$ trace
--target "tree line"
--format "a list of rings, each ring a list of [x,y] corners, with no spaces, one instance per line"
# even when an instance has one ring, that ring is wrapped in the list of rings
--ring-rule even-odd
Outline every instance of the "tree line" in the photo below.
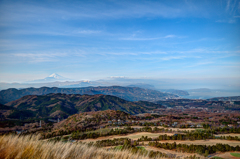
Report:
[[[208,156],[210,154],[215,153],[219,151],[219,152],[234,151],[240,151],[240,147],[238,146],[234,147],[227,144],[223,144],[219,143],[215,145],[210,146],[202,145],[196,145],[190,144],[192,145],[182,144],[176,144],[176,142],[172,143],[160,143],[156,141],[157,142],[149,142],[149,146],[151,146],[159,148],[167,149],[171,150],[175,149],[179,152],[196,153],[200,154],[201,155]]]

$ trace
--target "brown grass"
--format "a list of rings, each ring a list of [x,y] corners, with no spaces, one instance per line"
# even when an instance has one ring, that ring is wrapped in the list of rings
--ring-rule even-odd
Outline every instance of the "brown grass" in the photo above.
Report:
[[[231,145],[229,146],[240,146],[240,141],[223,140],[217,139],[211,139],[209,140],[196,140],[192,141],[186,140],[165,140],[159,141],[157,142],[164,143],[172,143],[176,142],[178,144],[183,144],[192,145],[190,144],[197,145],[216,145],[218,143]],[[147,144],[149,142],[143,142]]]
[[[158,133],[142,132],[136,132],[138,133],[134,133],[125,135],[113,135],[104,137],[100,137],[95,139],[87,139],[81,140],[79,141],[86,142],[94,142],[100,140],[112,139],[117,138],[128,138],[134,140],[136,140],[142,137],[143,136],[147,136],[152,138],[156,138],[160,136],[158,135],[163,135],[167,134],[169,136],[175,135],[172,133]]]
[[[218,137],[223,136],[229,136],[236,137],[234,136],[240,137],[240,134],[230,133],[228,134],[219,134],[214,136],[220,136]]]
[[[161,148],[152,147],[150,146],[143,146],[147,149],[145,150],[150,150],[159,151],[163,153],[167,154],[171,153],[169,154],[175,154],[176,156],[176,158],[186,158],[190,156],[194,156],[194,155],[199,158],[201,159],[205,159],[205,157],[200,155],[196,153],[178,152],[174,150],[169,150]]]
[[[37,138],[39,137],[34,136],[30,137],[30,136],[21,137],[17,136],[12,136],[0,136],[0,159],[57,159],[149,159],[147,156],[148,154],[144,156],[139,154],[133,154],[127,150],[124,151],[108,150],[101,148],[97,148],[92,146],[90,147],[84,144],[65,143],[61,142],[55,142],[57,143],[52,142],[42,141]]]
[[[162,128],[170,130],[171,129],[173,131],[194,131],[197,129],[195,128],[175,128],[169,127],[155,126],[150,126],[151,128],[155,128],[156,127],[160,129]],[[146,126],[130,126],[133,128],[143,128]]]

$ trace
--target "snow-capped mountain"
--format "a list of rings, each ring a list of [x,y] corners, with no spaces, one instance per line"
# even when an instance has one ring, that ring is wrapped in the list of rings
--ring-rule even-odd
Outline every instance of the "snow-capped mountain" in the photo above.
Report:
[[[66,78],[55,73],[52,74],[45,78],[46,80],[49,79],[66,79]]]
[[[30,82],[39,83],[52,82],[59,81],[63,82],[64,81],[71,80],[69,79],[57,74],[58,73],[54,73],[52,74],[47,77],[43,79],[40,79],[32,81]]]

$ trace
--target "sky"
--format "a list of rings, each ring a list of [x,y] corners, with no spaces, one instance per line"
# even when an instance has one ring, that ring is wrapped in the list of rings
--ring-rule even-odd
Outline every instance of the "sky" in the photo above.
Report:
[[[188,79],[208,79],[212,80],[225,79],[240,81],[240,0],[159,0],[155,1],[151,0],[127,0],[91,1],[85,0],[69,1],[47,0],[33,0],[29,1],[21,0],[0,0],[0,82],[20,82],[44,78],[52,73],[56,73],[68,78],[76,80],[94,80],[115,77],[159,79]]]

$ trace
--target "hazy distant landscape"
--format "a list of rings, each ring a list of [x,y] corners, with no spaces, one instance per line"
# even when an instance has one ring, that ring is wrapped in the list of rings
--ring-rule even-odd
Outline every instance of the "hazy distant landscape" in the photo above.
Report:
[[[133,87],[137,87],[154,91],[154,90],[171,94],[174,94],[182,98],[199,99],[206,99],[216,97],[238,96],[240,94],[240,90],[235,87],[231,87],[225,88],[220,85],[219,86],[220,89],[216,89],[204,88],[198,88],[196,83],[194,89],[188,89],[192,87],[188,84],[182,85],[181,80],[177,82],[181,87],[178,86],[177,88],[173,89],[176,83],[170,82],[165,82],[168,80],[161,80],[160,82],[157,80],[136,79],[120,78],[108,79],[104,80],[90,81],[64,81],[69,78],[66,78],[61,76],[55,73],[47,77],[42,79],[36,80],[30,82],[30,81],[23,83],[0,83],[0,89],[3,90],[10,88],[14,88],[22,90],[22,89],[27,88],[33,87],[37,88],[46,87],[72,88],[81,88],[85,87],[89,90],[90,87],[100,87],[98,86],[105,87],[112,86]],[[180,87],[182,89],[176,89]],[[80,92],[83,93],[84,91]]]

